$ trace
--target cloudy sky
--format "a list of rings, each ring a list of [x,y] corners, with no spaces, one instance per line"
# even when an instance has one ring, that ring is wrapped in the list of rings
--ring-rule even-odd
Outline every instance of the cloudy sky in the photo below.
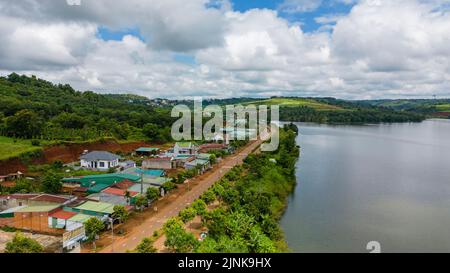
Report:
[[[214,97],[267,96],[277,95],[298,96],[331,96],[350,99],[393,98],[411,98],[450,97],[450,4],[447,0],[81,0],[81,6],[66,4],[77,0],[24,0],[12,1],[0,0],[0,75],[6,75],[13,71],[24,74],[33,74],[56,83],[68,83],[80,90],[92,90],[104,93],[134,93],[153,98],[188,98],[194,96]]]

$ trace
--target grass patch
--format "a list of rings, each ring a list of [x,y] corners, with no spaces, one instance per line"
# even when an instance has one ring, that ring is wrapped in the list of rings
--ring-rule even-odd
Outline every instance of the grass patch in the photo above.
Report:
[[[450,104],[439,104],[441,105],[436,105],[436,107],[437,111],[442,112],[450,112]]]
[[[31,145],[31,140],[21,140],[17,139],[16,142],[14,139],[6,137],[0,136],[0,160],[4,160],[12,158],[18,157],[23,154],[38,151],[43,149],[40,147]]]
[[[316,110],[322,111],[329,110],[345,110],[341,107],[337,106],[319,102],[315,100],[311,99],[293,98],[272,98],[270,99],[262,100],[250,102],[243,103],[244,105],[248,105],[252,104],[257,105],[279,105],[282,107],[292,107],[305,106],[313,108]]]

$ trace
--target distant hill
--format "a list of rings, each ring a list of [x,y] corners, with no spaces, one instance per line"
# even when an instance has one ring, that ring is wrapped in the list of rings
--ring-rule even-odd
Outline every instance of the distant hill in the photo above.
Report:
[[[404,99],[399,99],[395,100],[375,100],[359,101],[363,104],[383,107],[395,110],[400,110],[418,113],[423,114],[434,117],[443,117],[450,118],[450,99],[412,99],[408,100]]]

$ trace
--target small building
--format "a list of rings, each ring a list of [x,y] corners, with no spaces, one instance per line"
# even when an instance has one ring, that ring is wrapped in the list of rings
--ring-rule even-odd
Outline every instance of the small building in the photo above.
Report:
[[[135,185],[136,185],[136,183],[128,180],[124,180],[124,181],[116,183],[110,186],[113,188],[122,189],[122,190],[126,190]]]
[[[202,153],[207,153],[213,151],[222,151],[229,152],[229,145],[225,144],[215,143],[210,143],[206,144],[203,144],[199,146],[199,152]]]
[[[12,227],[22,230],[27,230],[32,232],[36,232],[54,234],[62,234],[65,230],[63,229],[53,228],[49,215],[51,215],[57,211],[62,207],[59,205],[44,205],[42,206],[25,206],[14,212],[14,224]]]
[[[211,165],[209,160],[203,159],[195,159],[185,163],[185,169],[191,170],[197,167],[199,168],[200,173],[202,173],[206,171],[211,168]]]
[[[69,184],[76,184],[82,187],[90,188],[94,185],[100,184],[104,184],[110,186],[117,183],[127,180],[133,182],[137,182],[141,179],[138,175],[126,173],[115,173],[111,174],[92,175],[80,177],[64,178],[62,183]]]
[[[121,162],[120,161],[119,165],[122,170],[128,169],[131,168],[136,168],[136,162],[135,162],[132,160],[129,160]]]
[[[80,163],[81,167],[89,169],[104,171],[106,171],[111,168],[115,168],[119,166],[119,161],[121,158],[120,156],[104,151],[93,151],[86,154],[85,154],[80,157]]]
[[[177,142],[174,147],[173,150],[173,152],[175,156],[180,155],[193,155],[197,154],[198,148],[194,143],[190,142]]]
[[[147,169],[159,169],[168,170],[177,168],[175,159],[172,157],[157,157],[155,158],[149,158],[143,161],[142,164],[142,168]]]
[[[74,216],[78,214],[77,213],[68,211],[61,209],[58,210],[53,212],[49,214],[49,218],[48,222],[50,227],[56,229],[67,229],[68,220]]]
[[[127,190],[123,190],[115,188],[110,187],[105,189],[101,192],[89,195],[87,199],[99,202],[110,203],[108,204],[128,206],[135,203],[136,196],[138,195],[138,192],[131,191]]]
[[[164,170],[160,169],[148,169],[150,170],[142,169],[138,169],[135,171],[139,174],[142,174],[144,177],[149,178],[153,178],[162,177],[166,174]]]
[[[71,208],[72,211],[92,216],[101,217],[101,218],[106,217],[104,216],[109,217],[114,211],[113,212],[114,205],[109,203],[99,202],[90,201],[86,201],[86,202],[76,207]]]
[[[141,156],[150,156],[158,154],[160,150],[159,148],[145,147],[141,147],[135,150],[136,155]]]
[[[61,205],[65,205],[75,201],[78,197],[72,196],[55,195],[47,194],[12,194],[10,195],[6,195],[0,196],[0,210],[5,210],[16,207],[25,206],[35,206],[56,205],[54,204]]]

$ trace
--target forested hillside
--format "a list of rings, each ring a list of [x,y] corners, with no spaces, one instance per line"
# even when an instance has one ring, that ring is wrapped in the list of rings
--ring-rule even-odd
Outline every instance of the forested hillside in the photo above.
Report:
[[[169,137],[171,121],[169,110],[163,107],[156,106],[148,98],[131,95],[103,95],[92,92],[77,92],[69,85],[56,84],[33,77],[20,76],[14,73],[6,77],[0,77],[0,133],[4,136],[27,139],[83,141],[98,139],[104,137],[112,137],[121,140],[149,138],[158,141],[166,141]]]

